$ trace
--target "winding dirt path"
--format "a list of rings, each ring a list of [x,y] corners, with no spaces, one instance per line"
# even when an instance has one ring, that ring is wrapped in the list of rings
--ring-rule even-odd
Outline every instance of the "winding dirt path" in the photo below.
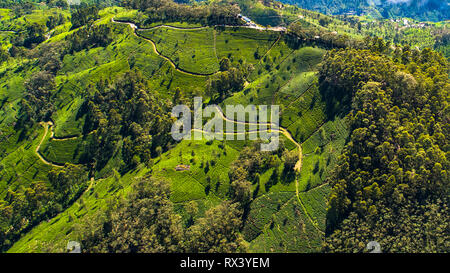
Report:
[[[294,170],[298,173],[300,173],[302,164],[302,156],[303,158],[301,144],[296,141],[288,130],[282,127],[281,127],[277,124],[269,122],[263,123],[256,122],[252,122],[236,121],[227,117],[225,115],[220,107],[216,106],[216,108],[222,119],[228,122],[231,122],[236,124],[253,125],[260,125],[273,127],[275,129],[267,129],[265,130],[270,130],[281,133],[283,135],[289,140],[296,145],[299,151],[298,158],[298,160],[294,168]]]
[[[61,141],[78,138],[79,137],[72,137],[55,139],[54,136],[53,126],[53,122],[49,121],[50,122],[43,122],[39,123],[44,127],[44,134],[35,150],[35,152],[39,159],[45,164],[54,167],[59,168],[63,168],[65,164],[56,164],[45,159],[39,152],[40,148],[44,141],[47,136],[50,127],[50,129],[51,133],[50,138],[57,141]],[[91,177],[89,180],[90,182],[83,194],[89,191],[93,186],[95,182],[95,178]]]
[[[35,152],[38,157],[44,164],[54,167],[58,168],[62,168],[63,166],[64,165],[56,164],[55,164],[46,160],[40,153],[39,151],[42,144],[47,136],[49,128],[53,126],[53,124],[50,120],[49,122],[41,122],[41,124],[44,128],[44,133],[38,145],[35,150]]]
[[[79,138],[77,137],[79,136],[74,136],[62,138],[55,138],[54,135],[54,125],[52,121],[47,121],[49,122],[43,122],[39,123],[44,127],[44,133],[38,145],[35,150],[35,153],[44,164],[59,168],[64,167],[64,164],[54,163],[56,162],[51,162],[44,158],[42,154],[39,151],[42,145],[48,134],[49,129],[50,131],[50,138],[54,141],[65,141],[75,139]]]

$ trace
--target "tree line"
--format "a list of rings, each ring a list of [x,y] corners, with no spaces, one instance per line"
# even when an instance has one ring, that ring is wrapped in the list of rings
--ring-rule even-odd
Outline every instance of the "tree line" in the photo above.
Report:
[[[231,1],[226,0],[216,1],[209,4],[205,4],[200,2],[196,2],[189,4],[183,4],[177,3],[171,0],[123,0],[122,5],[129,8],[137,9],[145,14],[145,16],[141,22],[136,22],[142,25],[150,24],[154,22],[183,22],[198,23],[204,25],[241,25],[243,21],[237,16],[240,12],[239,6]]]
[[[51,170],[48,174],[48,181],[34,181],[28,185],[16,190],[8,189],[4,198],[0,202],[0,251],[6,251],[23,233],[28,231],[34,226],[45,220],[51,219],[68,207],[83,193],[87,186],[88,177],[88,173],[84,167],[79,165],[66,164],[63,168]]]
[[[408,46],[394,49],[380,39],[375,39],[367,44],[367,49],[346,48],[328,52],[320,69],[321,91],[328,100],[328,105],[349,105],[350,138],[329,181],[333,188],[328,200],[327,223],[327,236],[324,250],[330,252],[344,252],[363,251],[368,242],[375,240],[380,243],[384,252],[448,252],[449,247],[448,198],[449,181],[448,172],[449,167],[448,154],[449,136],[448,93],[450,85],[448,77],[448,63],[441,55],[429,49],[421,51],[411,50]]]

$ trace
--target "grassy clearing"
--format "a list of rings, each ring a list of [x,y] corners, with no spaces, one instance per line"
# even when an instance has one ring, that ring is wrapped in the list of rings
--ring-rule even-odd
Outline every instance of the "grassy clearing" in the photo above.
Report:
[[[314,85],[300,97],[294,101],[283,111],[281,125],[289,130],[298,141],[302,142],[305,140],[318,128],[326,121],[325,107],[325,103],[320,94],[317,85]]]
[[[323,51],[315,48],[306,47],[288,55],[286,50],[286,59],[278,59],[278,63],[272,63],[272,66],[278,67],[278,70],[264,74],[248,85],[243,91],[236,93],[222,104],[240,104],[247,105],[251,104],[272,105],[280,105],[281,115],[281,126],[288,129],[296,140],[301,142],[311,135],[319,127],[325,122],[325,104],[321,97],[320,93],[317,86],[317,76],[314,71],[315,67],[321,59]]]
[[[80,158],[85,151],[88,142],[91,135],[89,135],[84,138],[81,137],[71,138],[63,140],[52,139],[48,139],[43,143],[41,147],[40,152],[48,161],[61,164],[67,163],[71,163],[76,164],[80,162]]]
[[[272,193],[261,196],[258,198],[251,204],[249,216],[248,216],[243,232],[244,237],[247,241],[251,241],[258,237],[264,230],[265,227],[269,224],[272,219],[272,215],[279,211],[284,204],[295,197],[295,193],[291,192],[279,192],[275,193]]]

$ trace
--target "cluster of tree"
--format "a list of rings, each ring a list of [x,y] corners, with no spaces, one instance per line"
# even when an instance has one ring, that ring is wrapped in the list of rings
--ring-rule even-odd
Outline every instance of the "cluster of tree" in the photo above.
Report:
[[[244,86],[246,74],[244,70],[241,65],[236,66],[232,66],[230,60],[225,57],[220,60],[220,72],[210,77],[208,80],[206,88],[208,93],[214,101],[221,101],[234,92],[240,91]]]
[[[68,47],[67,49],[70,54],[83,50],[88,49],[95,47],[105,47],[110,44],[113,40],[112,35],[113,31],[111,26],[102,24],[103,25],[95,25],[87,27],[81,28],[76,31],[67,37],[66,38]]]
[[[49,120],[51,115],[54,110],[53,104],[49,102],[51,97],[52,92],[55,88],[55,77],[49,71],[40,71],[32,75],[30,79],[26,80],[24,84],[26,91],[21,107],[21,119],[25,122],[22,124],[28,124],[33,125],[35,121],[42,120]]]
[[[31,49],[35,47],[46,39],[46,33],[50,30],[66,22],[66,18],[62,14],[49,16],[44,24],[36,22],[30,24],[26,24],[24,30],[16,32],[14,36],[10,39],[13,46],[10,51],[10,54],[14,57],[16,57],[20,51],[17,47],[25,47],[25,49]]]
[[[381,37],[387,41],[397,44],[408,45],[411,47],[416,47],[423,49],[428,47],[444,54],[449,60],[450,56],[449,33],[448,23],[438,24],[427,22],[417,22],[411,21],[406,25],[403,21],[377,20],[362,23],[362,19],[359,17],[350,17],[340,16],[339,19],[341,23],[348,25],[353,28],[355,32],[368,36]]]
[[[270,152],[262,152],[256,146],[250,147],[246,147],[240,154],[238,159],[232,163],[229,173],[229,176],[231,183],[229,195],[235,201],[240,203],[245,210],[252,200],[254,195],[258,194],[259,188],[256,189],[254,193],[252,191],[252,184],[256,184],[259,187],[259,174],[270,168],[272,157]]]
[[[81,27],[81,26],[90,25],[96,20],[99,18],[97,6],[93,5],[92,6],[82,7],[75,9],[74,8],[71,12],[71,17],[72,29],[75,29]]]
[[[435,39],[436,43],[438,46],[442,46],[449,45],[450,43],[450,30],[448,29],[443,29],[438,31],[435,34]]]
[[[3,8],[11,8],[16,18],[20,17],[26,14],[30,14],[32,11],[34,7],[34,5],[31,1],[27,0],[18,2],[16,1],[11,1],[7,0],[9,1],[3,1],[0,5]]]
[[[87,152],[85,162],[93,164],[96,170],[101,170],[118,148],[119,141],[123,141],[122,150],[125,170],[136,167],[139,163],[151,164],[152,155],[156,156],[156,150],[166,150],[173,137],[169,135],[172,124],[172,119],[169,114],[168,103],[164,103],[157,95],[148,90],[145,79],[140,72],[132,71],[124,74],[111,85],[106,81],[101,81],[95,86],[90,85],[89,95],[82,108],[87,114],[84,130],[85,134],[94,132],[92,139]]]
[[[43,218],[43,214],[58,210],[57,204],[52,201],[53,195],[48,186],[47,183],[40,181],[35,181],[28,187],[22,191],[18,191],[16,192],[9,190],[4,198],[0,202],[0,250],[4,251],[13,243],[20,232],[30,225],[30,221],[38,223]]]
[[[69,7],[68,1],[66,0],[46,0],[47,5],[50,7],[55,7],[62,8],[64,9]]]
[[[45,40],[46,26],[40,23],[33,23],[26,26],[26,30],[18,33],[11,39],[11,43],[15,46],[21,46],[27,48],[32,48],[41,43]]]
[[[47,28],[50,30],[56,27],[57,26],[64,24],[66,22],[66,18],[60,13],[57,15],[53,15],[48,17],[46,24]]]
[[[205,25],[242,25],[242,20],[237,16],[240,12],[239,6],[227,0],[216,1],[210,4],[194,3],[190,5],[176,3],[171,0],[125,0],[121,3],[125,6],[145,12],[146,18],[144,22],[137,22],[143,25],[155,22],[173,22],[184,21],[194,23],[199,23]]]
[[[245,251],[245,246],[239,231],[241,227],[241,211],[237,205],[226,201],[206,212],[204,217],[198,219],[189,227],[183,227],[180,215],[175,212],[173,204],[170,200],[170,189],[167,181],[150,177],[145,177],[139,179],[126,199],[113,202],[106,212],[100,212],[90,219],[86,220],[76,228],[84,252],[132,253],[142,252],[149,253],[186,252],[190,253],[205,252],[240,252]]]
[[[48,175],[50,183],[39,181],[35,181],[23,189],[15,191],[9,189],[5,197],[0,202],[0,251],[4,251],[10,247],[14,241],[20,237],[20,234],[44,220],[49,219],[53,217],[71,204],[75,200],[79,197],[86,187],[86,183],[88,179],[86,170],[82,166],[68,164],[63,168],[50,171]]]
[[[332,50],[328,53],[320,69],[321,90],[331,105],[339,101],[351,105],[349,117],[351,136],[330,179],[332,190],[328,201],[326,251],[363,251],[368,241],[377,240],[385,251],[399,251],[410,252],[435,251],[446,252],[449,248],[448,198],[449,180],[448,174],[449,116],[447,112],[450,82],[448,76],[448,63],[441,55],[428,49],[421,51],[398,47],[392,52],[390,47],[381,40],[373,40],[368,45],[369,50],[353,49]]]
[[[3,48],[0,48],[0,64],[8,60],[10,55],[8,51]]]
[[[63,208],[68,207],[72,202],[78,198],[80,194],[84,191],[87,185],[88,177],[88,172],[84,165],[75,165],[67,163],[63,168],[55,169],[51,170],[48,174],[49,181],[51,186],[55,193],[54,198]]]
[[[17,30],[13,37],[10,40],[12,46],[9,51],[10,55],[13,57],[24,56],[27,50],[35,48],[38,45],[45,41],[49,34],[49,31],[62,24],[66,23],[66,18],[61,14],[56,15],[52,15],[48,17],[45,23],[35,22],[31,24],[27,23],[23,25],[24,30]]]

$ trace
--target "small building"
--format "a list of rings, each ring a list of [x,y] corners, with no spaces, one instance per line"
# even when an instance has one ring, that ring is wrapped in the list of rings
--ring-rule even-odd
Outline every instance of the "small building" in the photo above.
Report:
[[[180,164],[179,166],[178,164],[175,168],[176,171],[189,171],[190,169],[190,165],[185,165]]]
[[[252,22],[250,18],[247,17],[242,15],[243,14],[238,14],[238,18],[240,18],[246,22],[248,24],[250,24]]]
[[[247,17],[243,16],[242,19],[247,23],[251,23],[251,19],[250,19]]]

